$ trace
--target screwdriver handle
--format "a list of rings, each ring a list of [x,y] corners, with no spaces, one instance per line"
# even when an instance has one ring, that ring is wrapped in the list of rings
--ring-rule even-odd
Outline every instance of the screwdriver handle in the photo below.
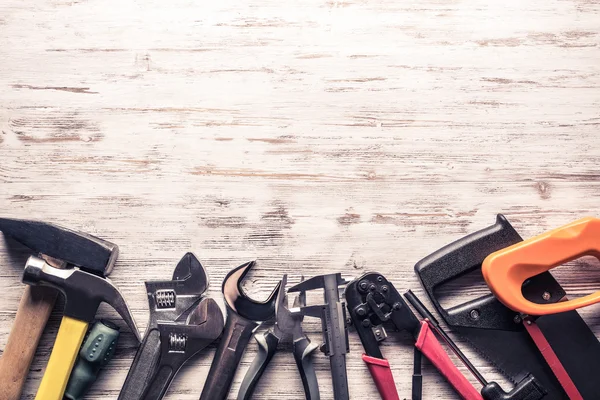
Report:
[[[118,327],[107,321],[97,321],[91,328],[79,352],[79,356],[71,374],[65,393],[65,397],[71,400],[81,400],[91,386],[96,380],[100,371],[110,360],[114,354],[120,333]]]

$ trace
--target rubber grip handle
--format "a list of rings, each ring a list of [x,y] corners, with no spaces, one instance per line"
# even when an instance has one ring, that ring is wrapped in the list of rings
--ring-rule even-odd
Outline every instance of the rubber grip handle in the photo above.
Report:
[[[82,321],[66,316],[64,316],[62,320],[54,346],[45,372],[35,398],[37,400],[62,400],[68,380],[70,375],[83,340],[88,328],[88,322]]]
[[[263,336],[254,335],[258,345],[258,351],[256,356],[250,366],[244,378],[239,391],[237,399],[240,400],[246,400],[250,399],[256,386],[267,366],[275,354],[280,339],[268,330]]]
[[[161,349],[160,334],[158,330],[154,328],[147,331],[144,336],[142,343],[137,352],[124,384],[119,394],[118,400],[137,400],[141,399],[144,392],[150,383],[150,380],[157,367],[160,356]]]
[[[25,384],[29,369],[45,326],[50,315],[59,292],[51,287],[36,287],[26,286],[22,295],[13,325],[5,348],[0,359],[0,400],[11,400],[20,399],[23,388]]]
[[[164,365],[159,369],[153,377],[149,386],[146,390],[142,397],[143,400],[159,400],[163,398],[167,391],[172,381],[175,376],[175,371],[169,365]]]
[[[421,322],[421,329],[415,345],[432,363],[440,372],[463,399],[468,400],[483,400],[481,395],[456,367],[435,336],[427,321],[421,321]]]
[[[71,373],[65,393],[66,398],[72,400],[81,400],[89,390],[92,385],[97,379],[101,369],[110,361],[114,354],[120,333],[117,327],[106,321],[97,321],[89,331],[85,340],[79,352],[79,356]]]
[[[218,346],[201,395],[199,400],[222,400],[226,399],[243,353],[251,337],[253,330],[259,325],[252,321],[248,320],[240,316],[236,313],[227,305],[227,317],[223,335]]]
[[[319,388],[315,370],[312,360],[312,354],[319,346],[310,342],[309,338],[305,336],[293,342],[293,353],[302,381],[306,398],[306,400],[320,400],[320,395]]]
[[[394,379],[391,371],[389,362],[385,359],[380,359],[363,354],[361,359],[366,363],[380,395],[383,400],[399,400],[399,395],[398,395]]]

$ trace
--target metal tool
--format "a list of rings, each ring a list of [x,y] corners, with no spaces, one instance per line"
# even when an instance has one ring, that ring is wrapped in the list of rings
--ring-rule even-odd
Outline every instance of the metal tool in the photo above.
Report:
[[[89,324],[93,320],[100,303],[104,302],[111,305],[125,321],[138,340],[141,340],[134,320],[124,299],[121,294],[108,278],[104,278],[76,268],[65,270],[58,269],[48,265],[43,259],[31,256],[24,269],[23,282],[29,285],[46,285],[60,290],[66,297],[64,316],[44,375],[36,396],[36,400],[62,400],[68,379]]]
[[[159,327],[160,323],[180,323],[185,325],[188,317],[200,302],[203,294],[208,289],[208,279],[204,268],[196,257],[191,253],[186,253],[178,263],[173,273],[172,280],[158,281],[146,281],[145,285],[149,303],[150,319],[141,345],[138,350],[118,398],[120,400],[133,400],[140,399],[149,385],[158,363],[161,351],[161,343],[169,340],[169,333],[162,337]]]
[[[419,321],[407,305],[392,283],[379,273],[371,272],[363,275],[348,284],[345,291],[345,295],[351,320],[360,338],[364,348],[363,360],[367,365],[383,400],[399,400],[394,380],[389,363],[383,356],[378,343],[388,337],[384,327],[385,323],[391,322],[398,331],[408,331],[415,341],[414,354],[415,361],[414,366],[412,396],[412,400],[420,400],[422,391],[421,362],[421,354],[424,354],[448,381],[463,399],[472,400],[482,400],[481,395],[456,367],[431,330],[427,321]]]
[[[247,274],[256,263],[252,261],[238,267],[229,272],[223,281],[222,290],[225,299],[227,315],[224,332],[219,344],[200,398],[202,400],[224,400],[227,396],[240,360],[254,330],[263,322],[273,317],[275,313],[275,301],[280,289],[280,283],[276,286],[265,302],[258,302],[248,297],[241,288],[241,284]]]
[[[82,399],[92,384],[96,381],[100,371],[110,360],[113,356],[115,352],[117,343],[120,333],[119,328],[114,324],[106,320],[102,320],[94,323],[88,332],[79,352],[79,356],[71,373],[65,393],[65,397],[71,400],[78,400]]]
[[[262,336],[254,336],[258,344],[258,352],[244,378],[238,394],[237,400],[250,400],[254,390],[264,371],[276,352],[279,342],[287,336],[291,336],[293,344],[293,353],[303,384],[306,400],[320,400],[318,383],[312,359],[312,353],[320,346],[313,344],[303,332],[301,324],[304,316],[299,307],[304,307],[306,303],[305,293],[301,291],[294,301],[293,308],[289,309],[285,290],[287,282],[287,275],[283,275],[275,306],[275,313],[276,319],[273,329],[268,331]]]
[[[84,233],[71,230],[54,224],[37,221],[4,218],[0,218],[0,230],[5,236],[16,240],[31,249],[36,255],[38,254],[54,267],[66,268],[76,266],[88,272],[106,277],[111,271],[118,256],[118,246],[112,243]],[[27,286],[24,290],[6,346],[0,359],[0,400],[19,400],[38,343],[59,293],[55,289],[47,287],[32,287]]]
[[[317,289],[324,289],[324,297],[325,303],[321,305],[315,305],[300,307],[305,316],[321,318],[324,342],[321,349],[330,359],[334,396],[336,400],[349,400],[349,393],[346,366],[346,355],[349,351],[348,332],[346,321],[345,304],[340,299],[338,286],[349,283],[342,278],[340,273],[316,276],[291,287],[287,292],[300,292]]]
[[[594,293],[571,300],[553,303],[541,304],[528,300],[523,296],[521,288],[526,281],[536,275],[547,271],[552,268],[586,255],[600,256],[600,219],[588,217],[579,220],[497,251],[486,257],[482,265],[483,276],[494,295],[507,307],[522,314],[535,316],[559,313],[573,310],[600,302],[600,290]]]
[[[188,316],[184,324],[176,322],[159,322],[158,327],[161,339],[159,361],[148,387],[141,398],[147,400],[158,400],[162,399],[176,374],[185,362],[209,345],[221,335],[224,325],[223,315],[217,303],[211,298],[203,298],[200,302]]]
[[[410,289],[403,295],[424,319],[426,319],[434,331],[438,334],[473,375],[483,386],[481,392],[483,399],[488,400],[540,400],[547,394],[532,375],[526,380],[522,381],[509,392],[504,391],[497,382],[488,382],[462,352],[453,341],[440,326],[438,322],[434,316]]]
[[[498,215],[495,224],[458,240],[433,253],[417,263],[415,269],[427,293],[438,312],[453,331],[473,345],[476,350],[517,386],[533,376],[547,393],[545,400],[562,400],[568,396],[541,352],[552,349],[584,399],[600,398],[600,383],[592,372],[600,370],[600,343],[581,317],[574,311],[540,317],[532,325],[524,324],[522,316],[506,307],[491,293],[448,309],[442,307],[438,298],[438,290],[441,285],[453,281],[470,272],[479,272],[484,259],[492,253],[520,242],[522,238],[502,215]],[[522,289],[525,297],[533,302],[554,303],[564,298],[565,292],[550,273],[546,272],[529,279]],[[528,333],[529,327],[534,327],[546,341],[547,345],[541,348],[536,347],[536,343]]]

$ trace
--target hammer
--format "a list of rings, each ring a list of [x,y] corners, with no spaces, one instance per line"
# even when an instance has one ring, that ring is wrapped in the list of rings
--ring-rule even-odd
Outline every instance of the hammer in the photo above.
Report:
[[[62,400],[69,377],[89,324],[93,321],[100,303],[104,302],[112,306],[120,315],[141,343],[141,338],[132,315],[122,295],[109,279],[75,268],[63,270],[51,266],[38,257],[31,256],[26,263],[23,275],[23,283],[34,286],[49,286],[57,289],[65,295],[66,299],[64,314],[54,346],[45,372],[36,396],[36,400]],[[91,349],[92,354],[97,350]]]
[[[118,256],[118,245],[109,242],[87,234],[45,222],[4,218],[0,218],[0,231],[31,249],[56,267],[68,267],[77,266],[86,271],[104,277],[110,273]],[[8,341],[0,360],[0,400],[16,400],[20,398],[35,351],[58,294],[57,290],[47,287],[28,287],[24,291]]]

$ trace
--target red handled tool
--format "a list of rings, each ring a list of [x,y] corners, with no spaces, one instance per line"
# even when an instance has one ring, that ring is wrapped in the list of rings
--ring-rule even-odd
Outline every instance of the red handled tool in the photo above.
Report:
[[[427,320],[419,321],[392,284],[379,273],[367,273],[346,286],[345,295],[351,319],[362,342],[365,352],[363,359],[367,365],[383,400],[399,400],[392,373],[388,362],[383,356],[377,343],[387,337],[382,324],[391,321],[397,330],[405,330],[411,333],[415,341],[415,367],[413,375],[412,400],[421,399],[422,379],[420,372],[421,353],[425,355],[448,381],[462,398],[468,400],[479,400],[484,399],[481,395],[456,367],[440,344]]]
[[[530,375],[520,382],[508,393],[503,390],[497,382],[489,382],[485,379],[440,326],[437,320],[433,315],[410,289],[404,295],[406,298],[417,311],[428,323],[437,334],[442,337],[445,343],[451,348],[454,353],[469,370],[472,374],[483,386],[481,392],[483,399],[488,400],[515,400],[519,399],[528,400],[537,400],[543,398],[547,393],[541,386],[534,377]]]

